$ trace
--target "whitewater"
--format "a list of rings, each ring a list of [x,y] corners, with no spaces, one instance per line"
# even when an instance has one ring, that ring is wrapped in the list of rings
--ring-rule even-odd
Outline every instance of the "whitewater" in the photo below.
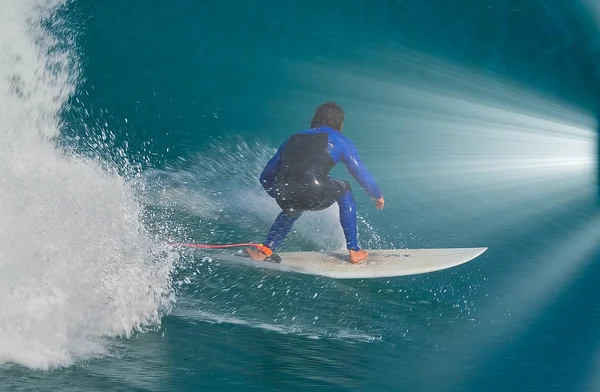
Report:
[[[70,365],[79,360],[110,354],[111,340],[116,337],[125,337],[160,325],[161,315],[169,311],[175,299],[171,286],[171,275],[177,256],[168,250],[144,228],[142,207],[130,182],[116,171],[111,163],[82,157],[63,146],[59,148],[57,142],[61,129],[61,112],[69,102],[69,98],[77,89],[80,76],[75,35],[59,17],[61,8],[70,5],[62,1],[5,0],[0,18],[0,299],[0,365],[17,364],[36,369],[45,369]]]

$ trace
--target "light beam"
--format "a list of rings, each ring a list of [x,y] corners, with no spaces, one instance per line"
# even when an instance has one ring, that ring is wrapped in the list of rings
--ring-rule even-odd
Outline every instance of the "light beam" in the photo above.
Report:
[[[494,216],[485,227],[470,225],[462,233],[467,237],[501,230],[546,211],[550,211],[583,196],[594,182],[596,123],[594,116],[555,98],[506,81],[497,76],[471,68],[450,64],[425,55],[404,50],[391,51],[375,50],[361,56],[375,61],[366,68],[343,64],[289,63],[290,77],[309,85],[289,100],[279,103],[277,109],[297,117],[309,109],[296,104],[302,102],[318,103],[326,96],[341,102],[347,113],[345,133],[357,143],[367,165],[373,172],[387,194],[400,193],[389,205],[388,214],[411,212],[415,217],[402,215],[404,230],[418,229],[421,223],[434,221],[441,231],[476,218]]]

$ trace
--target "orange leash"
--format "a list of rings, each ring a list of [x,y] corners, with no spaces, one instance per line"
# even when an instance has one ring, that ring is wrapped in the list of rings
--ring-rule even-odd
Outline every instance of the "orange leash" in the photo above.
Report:
[[[215,249],[235,247],[250,246],[256,247],[258,249],[268,256],[272,256],[273,252],[270,248],[262,244],[250,243],[225,244],[217,245],[205,244],[189,243],[168,243],[168,245],[173,246],[178,246],[199,248],[206,249]]]

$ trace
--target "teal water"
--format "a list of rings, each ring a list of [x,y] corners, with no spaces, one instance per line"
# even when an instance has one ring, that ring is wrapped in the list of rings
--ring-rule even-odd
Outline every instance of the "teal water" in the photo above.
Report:
[[[600,309],[595,299],[600,257],[600,216],[598,208],[597,67],[600,14],[591,2],[506,1],[370,2],[262,1],[94,2],[86,0],[5,0],[0,13],[0,386],[0,390],[87,390],[184,391],[192,390],[531,391],[597,391],[600,385]],[[354,181],[361,243],[366,248],[490,247],[484,255],[465,265],[431,274],[394,278],[344,281],[252,269],[204,257],[201,251],[177,252],[163,244],[168,241],[220,242],[261,241],[279,209],[263,191],[256,178],[273,152],[291,132],[305,128],[317,105],[333,99],[346,109],[345,134],[354,141],[386,197],[385,210],[378,211]],[[303,216],[286,242],[285,250],[340,249],[344,243],[335,208]],[[342,166],[332,173],[350,180]]]

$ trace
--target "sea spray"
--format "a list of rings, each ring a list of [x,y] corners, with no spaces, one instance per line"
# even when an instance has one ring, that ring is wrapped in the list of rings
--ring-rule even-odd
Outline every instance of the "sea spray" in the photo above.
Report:
[[[61,127],[61,109],[75,89],[80,72],[72,42],[65,38],[74,36],[60,33],[64,27],[55,12],[66,5],[59,1],[5,0],[0,17],[0,364],[15,363],[34,368],[44,369],[68,365],[109,351],[107,339],[117,336],[129,336],[136,331],[157,326],[163,312],[168,311],[174,300],[170,281],[175,255],[156,242],[141,223],[142,211],[131,185],[106,163],[61,153],[54,144]]]

